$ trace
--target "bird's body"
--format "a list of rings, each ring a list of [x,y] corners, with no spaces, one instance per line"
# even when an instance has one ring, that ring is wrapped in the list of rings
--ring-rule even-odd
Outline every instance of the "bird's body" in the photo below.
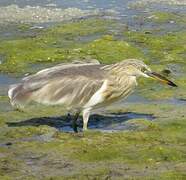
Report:
[[[63,64],[55,66],[51,68],[45,69],[33,75],[23,78],[21,83],[12,86],[8,92],[10,100],[12,105],[19,107],[21,107],[28,103],[32,101],[43,104],[52,105],[61,105],[69,110],[72,110],[78,113],[83,112],[84,131],[86,129],[90,113],[95,109],[106,106],[112,103],[128,96],[134,89],[137,84],[136,79],[137,77],[142,75],[145,76],[142,72],[142,68],[149,70],[149,68],[141,61],[133,59],[129,59],[115,64],[109,65],[103,65],[96,63],[68,64]]]

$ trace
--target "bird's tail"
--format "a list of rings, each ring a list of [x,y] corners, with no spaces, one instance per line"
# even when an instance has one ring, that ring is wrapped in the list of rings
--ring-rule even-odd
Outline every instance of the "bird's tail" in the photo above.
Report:
[[[8,93],[8,95],[10,99],[10,101],[12,105],[13,106],[19,109],[25,108],[24,107],[30,100],[31,93],[29,91],[25,90],[23,84],[19,83],[21,84],[15,84],[10,86]]]

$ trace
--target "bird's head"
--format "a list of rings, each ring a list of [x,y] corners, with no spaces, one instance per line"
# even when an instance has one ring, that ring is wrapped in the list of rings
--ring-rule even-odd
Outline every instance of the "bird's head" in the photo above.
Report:
[[[121,62],[122,66],[125,70],[126,73],[131,76],[139,77],[141,76],[149,78],[149,77],[157,80],[165,84],[175,87],[177,87],[177,85],[171,81],[169,80],[165,77],[155,72],[154,72],[142,61],[134,59],[127,59],[129,60],[125,60]]]

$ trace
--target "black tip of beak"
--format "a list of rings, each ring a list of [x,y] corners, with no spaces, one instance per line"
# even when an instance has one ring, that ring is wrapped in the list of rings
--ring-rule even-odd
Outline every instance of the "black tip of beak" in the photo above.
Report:
[[[176,84],[171,81],[170,80],[167,84],[170,86],[174,87],[178,87]]]
[[[165,77],[155,72],[151,72],[147,74],[149,75],[149,76],[158,80],[170,86],[174,87],[178,87],[176,84],[169,80]]]

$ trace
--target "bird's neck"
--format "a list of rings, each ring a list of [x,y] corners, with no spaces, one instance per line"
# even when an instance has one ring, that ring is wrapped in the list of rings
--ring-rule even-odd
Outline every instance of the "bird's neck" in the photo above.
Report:
[[[108,75],[115,76],[119,77],[128,76],[127,72],[126,71],[125,72],[121,63],[114,63],[116,64],[106,65],[101,68],[106,71]]]
[[[125,90],[126,84],[126,83],[130,85],[131,86],[135,87],[137,85],[136,76],[129,75],[124,69],[122,64],[121,63],[117,63],[115,64],[107,65],[102,68],[106,71],[109,78],[110,79],[112,79],[113,83],[116,84],[122,88],[124,88]]]

